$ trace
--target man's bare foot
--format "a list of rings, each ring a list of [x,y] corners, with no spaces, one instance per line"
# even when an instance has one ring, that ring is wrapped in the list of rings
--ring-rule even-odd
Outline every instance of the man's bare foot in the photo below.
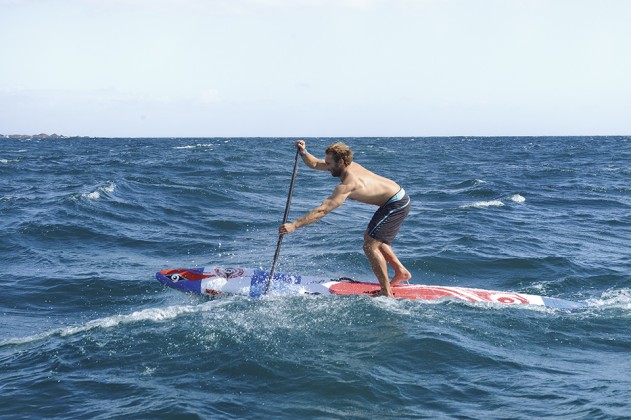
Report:
[[[395,285],[405,281],[407,281],[411,279],[411,274],[408,270],[404,268],[403,270],[396,272],[395,271],[395,276],[393,278],[390,283],[391,285]]]
[[[368,292],[367,294],[372,297],[377,297],[381,296],[390,297],[394,298],[394,294],[388,295],[386,291],[380,290],[376,290],[374,291]]]

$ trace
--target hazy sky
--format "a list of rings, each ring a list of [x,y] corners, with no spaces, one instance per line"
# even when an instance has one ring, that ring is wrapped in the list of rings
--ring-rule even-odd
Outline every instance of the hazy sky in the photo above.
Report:
[[[631,0],[119,0],[0,0],[0,133],[52,133],[106,137],[321,136],[566,135],[631,135]]]

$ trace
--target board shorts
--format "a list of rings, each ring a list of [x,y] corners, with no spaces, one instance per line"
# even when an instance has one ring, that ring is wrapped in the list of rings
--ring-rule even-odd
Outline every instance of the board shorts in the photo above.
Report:
[[[396,236],[402,223],[410,210],[410,198],[402,187],[398,193],[392,197],[382,206],[376,211],[369,224],[366,230],[367,235],[390,246]]]

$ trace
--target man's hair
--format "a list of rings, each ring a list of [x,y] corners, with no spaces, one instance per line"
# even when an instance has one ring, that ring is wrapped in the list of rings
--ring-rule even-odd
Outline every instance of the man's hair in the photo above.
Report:
[[[336,163],[343,159],[346,166],[350,165],[353,160],[353,153],[349,147],[345,144],[341,142],[337,142],[328,146],[326,150],[326,154],[331,154],[333,157]]]

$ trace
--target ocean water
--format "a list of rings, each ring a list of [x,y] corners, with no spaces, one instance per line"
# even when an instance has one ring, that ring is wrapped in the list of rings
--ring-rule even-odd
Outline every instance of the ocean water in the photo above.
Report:
[[[358,162],[401,183],[413,199],[413,208],[393,246],[413,276],[412,283],[475,287],[547,295],[590,303],[587,308],[573,311],[444,301],[428,302],[366,297],[273,296],[257,299],[235,296],[209,300],[163,287],[153,277],[158,269],[223,264],[270,269],[293,166],[293,140],[284,138],[124,139],[0,139],[0,418],[492,418],[631,418],[631,137],[524,138],[343,138],[355,151]],[[277,270],[308,274],[373,278],[361,249],[362,234],[375,208],[349,201],[320,222],[284,238]],[[327,173],[312,171],[300,164],[289,219],[300,216],[326,198],[338,181]],[[333,139],[306,139],[310,151],[318,156]]]

